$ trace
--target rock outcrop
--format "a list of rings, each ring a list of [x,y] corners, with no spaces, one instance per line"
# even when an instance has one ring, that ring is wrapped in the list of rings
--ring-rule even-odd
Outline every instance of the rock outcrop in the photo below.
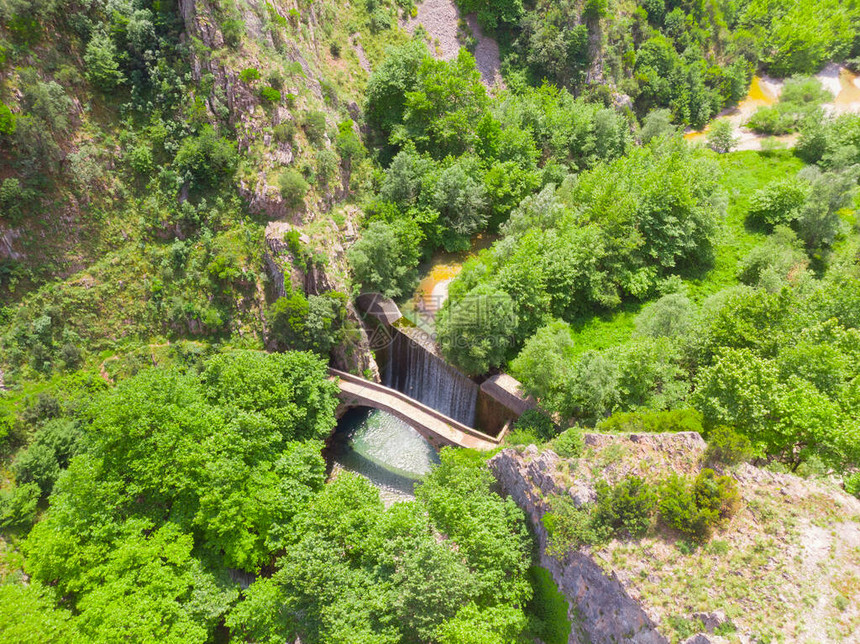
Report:
[[[502,488],[526,513],[536,535],[540,552],[540,564],[550,571],[560,590],[569,600],[569,617],[576,626],[572,631],[568,644],[631,642],[635,644],[665,644],[669,641],[658,632],[654,623],[636,601],[632,599],[616,577],[606,574],[592,555],[587,550],[573,551],[560,560],[547,554],[548,535],[542,519],[548,508],[546,498],[552,494],[570,494],[575,500],[584,493],[580,488],[567,490],[554,475],[561,459],[550,450],[539,453],[535,446],[529,446],[523,455],[508,448],[492,458],[489,463]]]
[[[266,251],[264,258],[273,298],[285,296],[288,281],[292,289],[300,290],[308,295],[315,295],[334,290],[347,292],[346,286],[329,267],[335,267],[340,275],[345,275],[346,263],[345,251],[339,243],[328,245],[329,263],[325,265],[308,262],[296,256],[286,241],[287,233],[296,229],[287,222],[271,222],[266,229]],[[354,331],[346,340],[332,350],[331,359],[332,366],[339,370],[368,377],[380,383],[380,373],[370,345],[368,334],[362,319],[351,302],[347,303],[347,323]],[[310,245],[314,243],[305,233],[299,233],[299,244]]]
[[[584,434],[584,453],[579,459],[564,459],[548,448],[505,449],[488,462],[503,491],[525,512],[537,538],[541,565],[549,571],[569,603],[569,617],[574,625],[569,643],[662,643],[679,640],[685,644],[750,643],[775,640],[831,642],[860,641],[860,603],[851,591],[860,581],[860,501],[839,490],[828,479],[804,479],[743,464],[726,471],[736,480],[741,497],[740,510],[705,544],[691,544],[681,535],[659,524],[647,536],[633,540],[612,539],[597,546],[574,548],[557,557],[546,551],[551,538],[543,522],[554,497],[568,496],[578,508],[596,500],[595,483],[601,479],[613,484],[632,474],[654,483],[673,472],[691,477],[701,470],[706,444],[696,432],[668,434]]]

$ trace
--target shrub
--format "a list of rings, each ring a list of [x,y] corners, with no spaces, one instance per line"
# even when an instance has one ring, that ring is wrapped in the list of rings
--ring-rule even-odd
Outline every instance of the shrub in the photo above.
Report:
[[[516,430],[524,430],[528,431],[538,438],[541,442],[551,439],[557,432],[557,427],[553,421],[547,414],[540,410],[536,409],[528,409],[515,422],[513,428]]]
[[[735,480],[729,476],[717,476],[712,469],[703,469],[691,485],[688,480],[676,474],[672,475],[661,484],[659,491],[659,510],[661,519],[669,526],[700,542],[705,541],[710,537],[714,529],[732,516],[739,509],[740,497]]]
[[[1,102],[0,103],[0,135],[10,135],[14,133],[15,129],[15,119],[14,115],[8,106]]]
[[[361,237],[348,251],[349,263],[357,284],[366,291],[377,292],[396,298],[412,291],[417,283],[417,267],[420,261],[423,236],[419,226],[414,220],[405,218],[389,223],[379,220],[371,222]]]
[[[240,43],[245,30],[244,22],[240,19],[236,18],[231,18],[222,21],[221,24],[222,33],[226,44],[231,47],[237,47]]]
[[[705,452],[705,462],[714,464],[718,463],[731,466],[751,459],[753,454],[752,444],[747,437],[738,433],[726,426],[717,426],[708,434],[708,446]]]
[[[290,290],[285,297],[281,297],[269,307],[266,315],[272,340],[282,349],[312,350],[324,355],[341,340],[343,324],[346,316],[345,304],[347,299],[344,294],[333,291],[307,297],[302,292]]]
[[[316,175],[323,184],[329,185],[332,181],[338,177],[340,166],[340,161],[336,153],[333,150],[325,149],[318,152],[317,156]]]
[[[285,121],[278,124],[273,127],[273,135],[275,140],[280,143],[292,143],[296,131],[296,127],[294,121]]]
[[[289,208],[297,209],[303,205],[305,197],[310,188],[310,186],[301,173],[293,169],[289,169],[281,173],[278,180],[279,187],[281,195]]]
[[[714,151],[722,154],[731,151],[737,143],[737,139],[734,132],[734,128],[728,120],[717,120],[712,125],[707,137],[708,146]]]
[[[9,528],[20,528],[33,523],[35,517],[41,490],[36,483],[26,483],[4,490],[0,490],[0,527]]]
[[[258,69],[251,67],[242,70],[239,75],[240,80],[246,83],[250,83],[261,78],[261,75]]]
[[[860,471],[857,471],[845,478],[844,486],[847,493],[860,498]]]
[[[94,86],[106,92],[110,91],[124,81],[124,76],[119,69],[119,64],[117,60],[117,51],[111,38],[102,32],[97,32],[91,39],[87,46],[84,58],[87,78]]]
[[[269,85],[274,88],[280,90],[283,88],[284,80],[284,76],[281,70],[277,69],[272,69],[268,71],[266,76],[266,80]]]
[[[42,444],[33,444],[25,450],[19,453],[12,465],[12,470],[18,483],[34,483],[38,485],[43,496],[47,496],[51,491],[60,471],[54,451],[50,446]]]
[[[331,41],[329,48],[331,55],[335,58],[339,58],[341,54],[341,45],[335,41]]]
[[[710,533],[709,527],[716,517],[700,512],[695,503],[695,499],[688,481],[683,477],[673,474],[661,484],[659,491],[659,499],[658,506],[661,520],[667,525],[698,540],[705,540]]]
[[[18,222],[23,213],[22,206],[29,196],[17,178],[9,177],[0,182],[0,211],[2,211],[3,215],[14,223]]]
[[[234,144],[217,135],[211,126],[206,125],[197,136],[187,137],[183,141],[174,160],[177,170],[190,176],[195,184],[214,186],[221,180],[225,178],[231,178],[235,171],[238,158]]]
[[[693,492],[696,504],[701,509],[713,513],[718,517],[714,525],[718,525],[732,517],[737,511],[740,505],[740,494],[735,481],[731,476],[726,475],[718,476],[712,469],[704,468],[696,478],[693,485]]]
[[[549,511],[544,514],[541,520],[549,537],[546,552],[552,556],[564,556],[570,549],[577,549],[584,545],[595,545],[605,541],[608,535],[606,529],[594,521],[592,513],[587,508],[577,508],[570,496],[563,496],[551,496],[549,500]]]
[[[260,89],[260,96],[262,100],[271,103],[279,103],[281,100],[281,95],[280,91],[272,87],[267,86]]]
[[[598,430],[602,432],[624,432],[647,433],[682,432],[682,431],[703,433],[702,414],[693,409],[676,409],[678,410],[651,412],[622,412],[616,413],[599,423]]]
[[[142,143],[133,147],[128,154],[129,164],[134,171],[141,175],[146,175],[152,171],[154,164],[154,160],[151,146],[145,143]]]
[[[326,130],[326,118],[324,113],[320,111],[310,111],[303,114],[301,120],[301,126],[310,142],[316,146],[324,142]]]
[[[810,186],[806,183],[793,178],[774,181],[754,193],[750,199],[748,217],[752,223],[759,225],[774,226],[791,224],[799,215],[810,194]]]
[[[336,141],[336,146],[339,154],[348,164],[354,159],[360,159],[364,154],[365,150],[360,139],[353,130],[353,120],[346,120],[338,124],[338,133]]]
[[[595,521],[617,535],[626,533],[635,538],[644,536],[650,526],[657,504],[656,494],[646,482],[637,476],[628,476],[612,487],[604,482],[599,482],[596,487],[597,499],[595,510]]]
[[[576,458],[580,456],[585,448],[584,439],[581,428],[577,427],[572,427],[559,434],[552,442],[551,447],[556,454],[563,458]]]

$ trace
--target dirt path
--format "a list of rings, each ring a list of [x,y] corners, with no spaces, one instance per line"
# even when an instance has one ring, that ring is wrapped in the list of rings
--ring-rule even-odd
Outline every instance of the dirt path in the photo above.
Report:
[[[366,53],[360,41],[360,34],[356,32],[350,36],[350,42],[357,56],[360,65],[368,74],[372,73],[372,68],[366,55]]]
[[[445,60],[451,60],[457,57],[460,48],[463,44],[458,37],[458,24],[460,14],[453,0],[425,0],[417,6],[417,16],[407,21],[401,26],[413,35],[420,24],[427,33],[431,51],[436,57]],[[468,16],[466,20],[477,41],[475,56],[478,68],[481,73],[484,84],[490,86],[501,81],[499,49],[495,41],[483,33],[474,16]]]

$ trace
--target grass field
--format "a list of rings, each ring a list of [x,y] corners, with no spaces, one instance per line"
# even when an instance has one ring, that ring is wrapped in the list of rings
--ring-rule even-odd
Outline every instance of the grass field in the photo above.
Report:
[[[751,230],[746,226],[745,221],[751,195],[771,181],[794,176],[804,165],[789,149],[771,152],[746,151],[715,155],[722,171],[721,182],[727,202],[726,214],[716,246],[713,265],[698,277],[685,280],[688,295],[695,301],[699,302],[722,289],[738,284],[736,273],[739,262],[749,251],[765,239],[764,233]],[[589,350],[599,350],[627,342],[635,329],[634,320],[644,304],[630,301],[611,313],[578,320],[573,323],[576,355]]]

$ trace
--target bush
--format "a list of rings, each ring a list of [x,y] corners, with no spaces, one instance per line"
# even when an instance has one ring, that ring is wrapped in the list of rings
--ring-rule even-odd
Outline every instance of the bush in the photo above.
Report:
[[[751,196],[748,217],[752,223],[766,226],[789,225],[798,217],[810,194],[810,188],[808,183],[793,179],[784,179],[771,182],[763,188],[758,190]]]
[[[688,480],[674,473],[662,483],[659,489],[659,508],[660,516],[664,523],[700,542],[706,541],[717,527],[734,515],[740,505],[740,496],[734,479],[729,476],[717,476],[712,469],[703,469],[690,486]]]
[[[278,182],[281,195],[289,208],[296,209],[301,207],[304,203],[304,199],[310,188],[310,186],[301,173],[293,169],[289,169],[281,173],[278,179]]]
[[[537,409],[529,409],[524,412],[515,422],[513,426],[514,430],[525,431],[530,433],[538,438],[542,442],[550,439],[556,435],[558,428],[550,417],[542,411]]]
[[[753,455],[753,448],[749,439],[726,426],[717,426],[708,434],[708,444],[705,454],[705,462],[711,464],[735,465],[739,463],[749,461]]]
[[[136,173],[140,175],[146,175],[151,172],[154,166],[154,160],[151,146],[145,143],[141,143],[133,147],[128,153],[129,164]]]
[[[294,121],[285,121],[278,124],[273,127],[273,135],[275,140],[280,143],[292,143],[296,131],[296,127]]]
[[[860,471],[857,471],[845,478],[844,485],[846,492],[856,497],[860,498]]]
[[[234,144],[219,136],[210,125],[206,125],[197,136],[185,137],[174,159],[174,164],[178,172],[186,174],[195,186],[214,186],[224,179],[232,178],[235,171],[238,158]]]
[[[563,432],[552,441],[551,447],[556,454],[563,458],[576,458],[581,456],[585,446],[584,439],[581,428],[577,427],[571,427]]]
[[[41,491],[37,483],[26,483],[4,490],[0,490],[0,527],[7,528],[21,528],[33,523],[36,513]]]
[[[251,67],[242,70],[239,75],[240,80],[246,83],[250,83],[261,78],[261,75],[258,69]]]
[[[314,145],[318,145],[324,142],[326,130],[326,118],[324,113],[320,111],[311,111],[303,114],[301,120],[301,126],[310,142]]]
[[[111,38],[102,32],[97,32],[91,39],[87,46],[84,58],[87,78],[94,86],[106,92],[110,91],[125,80],[123,75],[119,69],[119,64],[117,60],[117,51]]]
[[[708,146],[714,151],[722,154],[731,151],[737,143],[733,125],[727,120],[718,120],[713,123],[707,137]]]
[[[14,133],[15,129],[15,118],[9,107],[0,101],[0,135],[10,135]]]
[[[262,100],[272,104],[281,102],[281,95],[280,91],[272,87],[267,86],[260,89],[260,96]]]
[[[643,537],[650,527],[657,504],[656,494],[646,482],[637,476],[628,476],[612,487],[602,481],[596,485],[597,499],[595,510],[595,521],[610,530],[616,535],[626,533],[635,538]]]
[[[322,184],[330,185],[334,179],[338,178],[340,166],[340,161],[337,155],[333,150],[327,149],[323,149],[318,152],[317,157],[316,174]]]
[[[544,514],[541,520],[547,532],[549,538],[546,551],[550,556],[563,557],[572,549],[577,549],[584,545],[595,545],[605,541],[608,536],[608,531],[593,520],[593,515],[587,508],[577,508],[572,499],[568,495],[562,496],[551,496],[549,500],[549,511]]]
[[[281,70],[279,69],[272,69],[267,72],[266,79],[268,85],[276,89],[281,90],[283,86],[285,78]]]
[[[47,496],[51,491],[60,471],[54,451],[50,446],[42,444],[33,444],[25,450],[19,453],[12,465],[12,470],[18,483],[34,483],[38,485],[43,496]]]
[[[242,36],[244,35],[245,27],[244,23],[241,19],[235,18],[231,18],[222,21],[221,24],[222,33],[226,44],[231,47],[235,48],[240,44]]]
[[[311,350],[324,355],[340,341],[346,314],[345,303],[347,298],[344,294],[336,292],[328,292],[307,297],[302,292],[290,290],[286,297],[281,297],[270,306],[266,314],[271,339],[276,343],[279,349]]]
[[[731,476],[726,475],[718,476],[711,468],[704,468],[696,478],[693,485],[693,493],[697,507],[712,513],[717,517],[714,526],[721,524],[731,518],[738,511],[740,504],[740,494],[735,481]]]
[[[365,291],[381,293],[389,297],[396,298],[411,292],[417,282],[417,267],[420,261],[423,236],[419,226],[413,219],[402,219],[390,223],[382,221],[373,221],[361,237],[348,251],[348,259],[357,284]]]
[[[599,423],[598,431],[605,432],[663,433],[668,432],[703,432],[702,417],[701,413],[693,409],[676,409],[678,410],[651,412],[645,411],[641,412],[617,413]]]
[[[18,223],[23,213],[23,207],[29,196],[29,191],[25,190],[18,179],[13,177],[9,177],[0,182],[0,212],[13,223]]]

